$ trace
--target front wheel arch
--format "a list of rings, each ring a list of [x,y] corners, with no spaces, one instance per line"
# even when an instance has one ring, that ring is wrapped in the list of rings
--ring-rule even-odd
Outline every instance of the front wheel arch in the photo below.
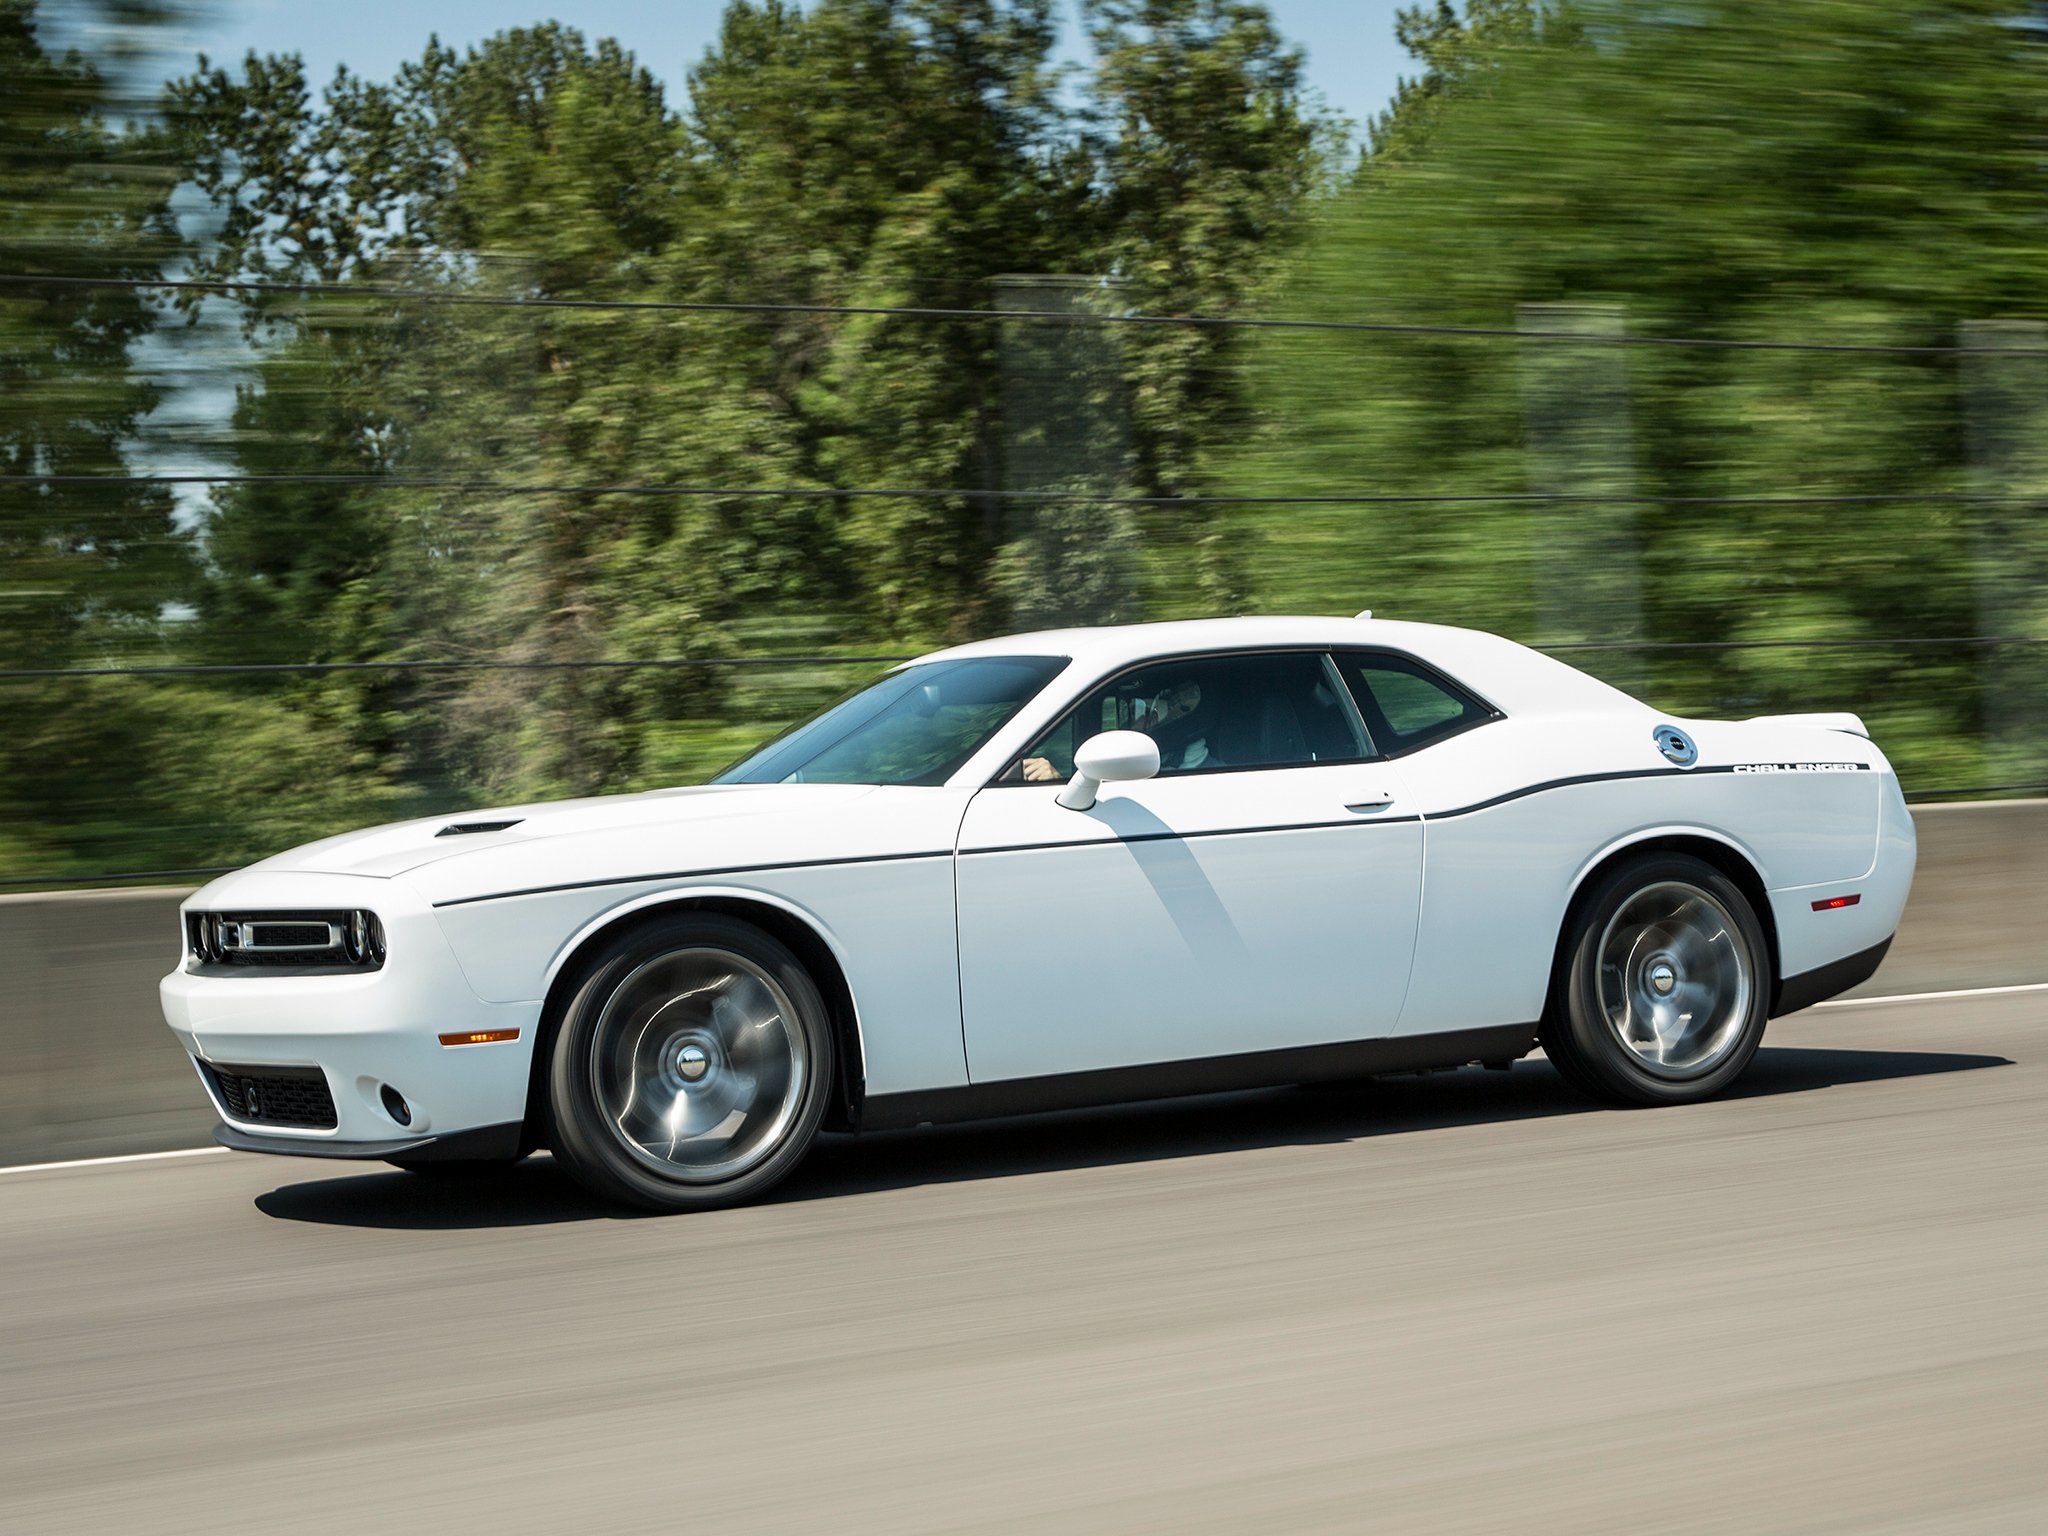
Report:
[[[834,1131],[857,1130],[865,1095],[862,1042],[853,995],[845,972],[830,944],[812,925],[774,903],[721,894],[688,895],[633,909],[586,933],[555,973],[541,1011],[530,1068],[523,1146],[546,1145],[548,1064],[570,1002],[582,984],[595,957],[629,929],[663,921],[685,911],[730,916],[761,929],[793,952],[824,998],[834,1033],[835,1082],[823,1129]]]

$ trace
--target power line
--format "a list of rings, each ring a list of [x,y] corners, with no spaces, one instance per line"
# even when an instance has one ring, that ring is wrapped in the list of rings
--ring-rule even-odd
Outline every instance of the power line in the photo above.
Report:
[[[709,668],[808,669],[900,664],[917,658],[905,655],[788,655],[741,657],[680,657],[582,661],[404,660],[280,663],[196,664],[0,670],[0,681],[73,678],[323,674],[377,671],[577,671]],[[1627,641],[1538,643],[1530,648],[1546,652],[1672,653],[1781,650],[1875,650],[2025,648],[2048,647],[2048,638],[2010,636],[1960,636],[1956,637],[1856,638],[1658,642]]]
[[[1685,642],[1572,642],[1533,644],[1530,648],[1546,652],[1577,652],[1600,651],[1652,652],[1811,649],[1992,648],[2048,646],[2048,639],[2032,637],[1966,636],[1961,637],[1869,638],[1705,641]]]
[[[1817,506],[1944,503],[2033,504],[2048,499],[2038,494],[1943,491],[1856,493],[1677,495],[1577,492],[1433,493],[1429,492],[1281,494],[1116,495],[1079,491],[995,488],[731,486],[498,482],[474,478],[404,475],[288,474],[190,474],[120,475],[3,474],[0,485],[143,487],[170,486],[317,486],[364,490],[422,489],[505,496],[622,496],[696,498],[967,500],[995,499],[1040,503],[1179,508],[1275,505],[1534,505],[1589,504],[1677,506]]]
[[[894,664],[916,658],[903,656],[818,656],[698,657],[565,661],[438,660],[392,660],[333,662],[216,664],[169,664],[153,666],[0,670],[0,680],[70,678],[342,673],[376,671],[574,671],[705,668],[789,669]]]
[[[938,321],[1019,322],[1059,325],[1104,325],[1416,335],[1563,342],[1608,346],[1651,346],[1737,351],[1778,351],[1923,356],[1945,356],[1980,350],[1951,344],[1916,345],[1617,334],[1427,323],[1249,317],[772,302],[583,299],[498,296],[414,289],[390,285],[280,282],[272,280],[128,279],[0,274],[0,285],[143,289],[213,293],[282,294],[384,300],[464,307],[610,312],[777,314],[890,317]],[[2048,356],[2048,348],[1998,348],[1996,356]]]
[[[1907,799],[1924,799],[1937,796],[1964,796],[2037,791],[2048,790],[2048,781],[1988,786],[1956,787],[1944,787],[1907,790],[1905,794]]]

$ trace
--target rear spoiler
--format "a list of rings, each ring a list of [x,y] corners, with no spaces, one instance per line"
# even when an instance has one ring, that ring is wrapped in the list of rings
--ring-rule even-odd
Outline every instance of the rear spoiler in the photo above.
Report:
[[[1798,727],[1842,732],[1869,739],[1869,731],[1859,716],[1848,712],[1774,715],[1755,717],[1750,723]]]

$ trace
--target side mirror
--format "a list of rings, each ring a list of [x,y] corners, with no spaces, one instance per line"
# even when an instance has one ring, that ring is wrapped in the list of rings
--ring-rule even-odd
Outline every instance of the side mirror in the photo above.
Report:
[[[1093,807],[1101,783],[1147,780],[1160,772],[1161,760],[1157,743],[1149,736],[1139,731],[1113,730],[1093,735],[1075,752],[1076,773],[1056,799],[1060,806],[1081,812]]]

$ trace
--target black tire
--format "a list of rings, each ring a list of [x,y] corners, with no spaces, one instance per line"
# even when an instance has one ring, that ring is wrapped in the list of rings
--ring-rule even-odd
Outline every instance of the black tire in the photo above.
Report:
[[[1749,901],[1732,881],[1701,859],[1667,852],[1632,859],[1607,873],[1575,904],[1540,1034],[1546,1053],[1563,1076],[1581,1090],[1605,1102],[1637,1106],[1697,1102],[1722,1092],[1748,1067],[1767,1024],[1772,981],[1768,941]]]
[[[755,926],[723,915],[690,913],[632,928],[593,956],[565,1011],[548,1063],[548,1103],[553,1153],[575,1178],[601,1196],[665,1213],[716,1208],[753,1200],[784,1178],[806,1154],[829,1104],[835,1068],[833,1030],[821,993],[790,949]]]

